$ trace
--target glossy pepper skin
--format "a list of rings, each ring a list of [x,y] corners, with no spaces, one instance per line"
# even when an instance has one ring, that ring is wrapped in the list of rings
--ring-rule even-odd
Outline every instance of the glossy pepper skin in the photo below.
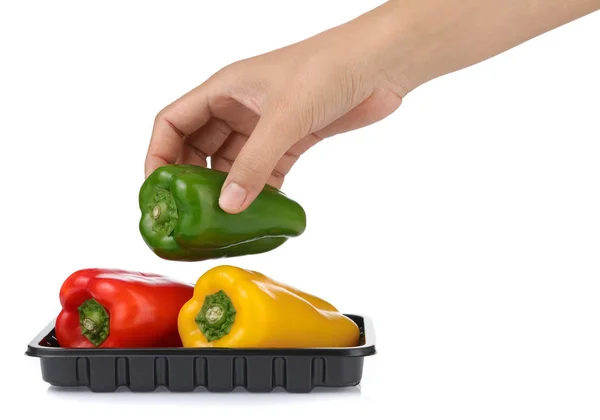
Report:
[[[59,346],[67,348],[130,348],[153,347],[182,347],[177,328],[177,317],[182,305],[193,296],[193,286],[157,274],[145,273],[114,269],[91,268],[77,271],[70,275],[62,284],[59,295],[62,308],[55,322],[55,331]]]
[[[163,259],[179,261],[198,261],[263,253],[279,247],[290,238],[301,235],[306,227],[306,215],[303,208],[296,202],[290,199],[279,190],[267,185],[249,207],[239,214],[230,214],[222,210],[218,203],[221,189],[226,178],[226,173],[198,166],[186,165],[166,165],[155,170],[144,182],[139,193],[139,205],[141,212],[139,230],[145,242],[154,253]]]
[[[331,304],[319,298],[274,280],[260,273],[228,265],[222,265],[209,270],[199,278],[195,286],[194,295],[181,309],[178,319],[178,327],[183,346],[190,348],[206,347],[235,348],[287,348],[346,347],[358,345],[360,337],[359,328],[351,319],[342,314]]]

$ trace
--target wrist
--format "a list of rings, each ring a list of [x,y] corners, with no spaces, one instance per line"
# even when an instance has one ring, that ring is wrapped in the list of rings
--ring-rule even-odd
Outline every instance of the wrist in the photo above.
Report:
[[[415,2],[404,0],[388,0],[387,2],[352,21],[347,24],[347,32],[353,34],[353,39],[360,39],[360,49],[361,59],[365,64],[374,88],[386,88],[392,90],[402,98],[430,78],[434,78],[435,68],[430,51],[426,44],[425,28],[420,25],[417,20],[418,6]]]

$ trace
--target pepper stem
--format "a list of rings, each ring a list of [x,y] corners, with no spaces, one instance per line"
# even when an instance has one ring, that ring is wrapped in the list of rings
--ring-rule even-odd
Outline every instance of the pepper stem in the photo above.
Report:
[[[148,209],[152,218],[152,227],[155,232],[164,235],[170,235],[174,229],[175,222],[178,218],[177,208],[173,197],[170,191],[162,188],[157,188],[154,198]]]
[[[195,319],[200,330],[209,342],[217,340],[223,337],[229,333],[235,321],[236,311],[229,297],[221,290],[214,294],[206,296],[202,307]]]
[[[152,214],[154,220],[158,220],[161,215],[161,207],[158,203],[153,209]]]
[[[96,347],[102,344],[107,338],[109,334],[109,316],[104,307],[99,304],[95,299],[88,299],[79,306],[78,310],[80,318],[80,323],[82,335],[84,336]]]

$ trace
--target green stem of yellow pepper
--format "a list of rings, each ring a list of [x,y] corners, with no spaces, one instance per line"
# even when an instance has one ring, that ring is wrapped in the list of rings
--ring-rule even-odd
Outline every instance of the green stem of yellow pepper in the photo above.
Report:
[[[236,311],[229,297],[221,290],[213,295],[208,295],[205,299],[202,307],[195,320],[200,330],[209,342],[220,339],[229,333],[235,321]]]

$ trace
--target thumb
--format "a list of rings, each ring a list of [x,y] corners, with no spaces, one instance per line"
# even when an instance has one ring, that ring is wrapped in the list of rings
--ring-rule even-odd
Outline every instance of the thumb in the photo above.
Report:
[[[252,134],[237,156],[222,187],[219,204],[224,211],[233,214],[241,212],[248,208],[265,186],[277,164],[286,151],[301,138],[299,124],[289,117],[280,115],[275,117],[268,113],[260,119]]]

